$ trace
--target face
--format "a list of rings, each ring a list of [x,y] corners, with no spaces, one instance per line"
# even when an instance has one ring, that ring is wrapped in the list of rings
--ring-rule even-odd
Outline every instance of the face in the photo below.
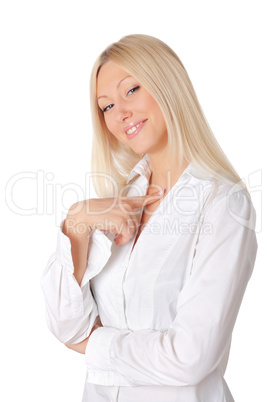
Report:
[[[160,152],[167,144],[167,131],[165,121],[161,111],[157,103],[147,90],[133,77],[122,69],[112,61],[109,61],[101,67],[97,80],[97,92],[98,104],[103,113],[104,119],[107,127],[112,134],[120,141],[134,150],[137,154],[153,153]]]

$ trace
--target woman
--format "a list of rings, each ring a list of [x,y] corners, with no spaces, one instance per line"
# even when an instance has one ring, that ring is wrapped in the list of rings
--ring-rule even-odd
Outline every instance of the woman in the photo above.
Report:
[[[58,339],[72,349],[85,355],[87,373],[83,401],[210,402],[234,401],[223,377],[226,368],[233,329],[241,302],[254,265],[257,248],[255,232],[255,213],[248,191],[219,146],[206,121],[187,73],[177,55],[162,41],[148,35],[129,35],[108,47],[98,58],[93,68],[91,78],[91,103],[94,132],[92,155],[92,167],[98,198],[75,203],[60,226],[56,251],[49,260],[42,279],[42,285],[46,299],[48,326]]]

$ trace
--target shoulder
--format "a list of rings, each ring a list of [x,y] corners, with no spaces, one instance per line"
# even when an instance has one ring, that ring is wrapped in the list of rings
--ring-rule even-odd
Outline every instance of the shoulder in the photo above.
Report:
[[[218,219],[226,224],[238,224],[253,230],[255,229],[256,215],[254,207],[249,193],[243,188],[241,184],[228,182],[215,179],[217,180],[213,180],[213,185],[206,203],[205,212],[206,219],[212,220],[216,221]]]

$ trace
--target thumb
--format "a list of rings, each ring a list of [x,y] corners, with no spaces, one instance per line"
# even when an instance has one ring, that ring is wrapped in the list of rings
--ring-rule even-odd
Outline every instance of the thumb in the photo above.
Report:
[[[125,201],[127,201],[133,209],[135,208],[139,208],[157,201],[162,198],[166,191],[166,189],[154,193],[143,196],[125,197]]]
[[[142,206],[144,206],[152,203],[159,200],[165,194],[166,190],[167,189],[164,189],[157,192],[150,194],[147,195],[143,197],[144,199]]]

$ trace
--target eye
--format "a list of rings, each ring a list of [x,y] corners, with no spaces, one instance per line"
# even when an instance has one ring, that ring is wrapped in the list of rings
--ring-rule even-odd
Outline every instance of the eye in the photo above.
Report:
[[[114,105],[112,104],[107,106],[103,109],[102,110],[103,114],[104,113],[109,110],[110,110],[110,108]]]
[[[133,88],[127,92],[127,95],[130,95],[137,91],[140,87],[141,86],[137,86]],[[111,104],[107,106],[103,109],[101,109],[102,113],[104,113],[110,110],[114,105],[115,104]]]
[[[133,93],[141,87],[139,86],[137,86],[133,88],[129,91],[128,92],[127,94],[132,94]]]

